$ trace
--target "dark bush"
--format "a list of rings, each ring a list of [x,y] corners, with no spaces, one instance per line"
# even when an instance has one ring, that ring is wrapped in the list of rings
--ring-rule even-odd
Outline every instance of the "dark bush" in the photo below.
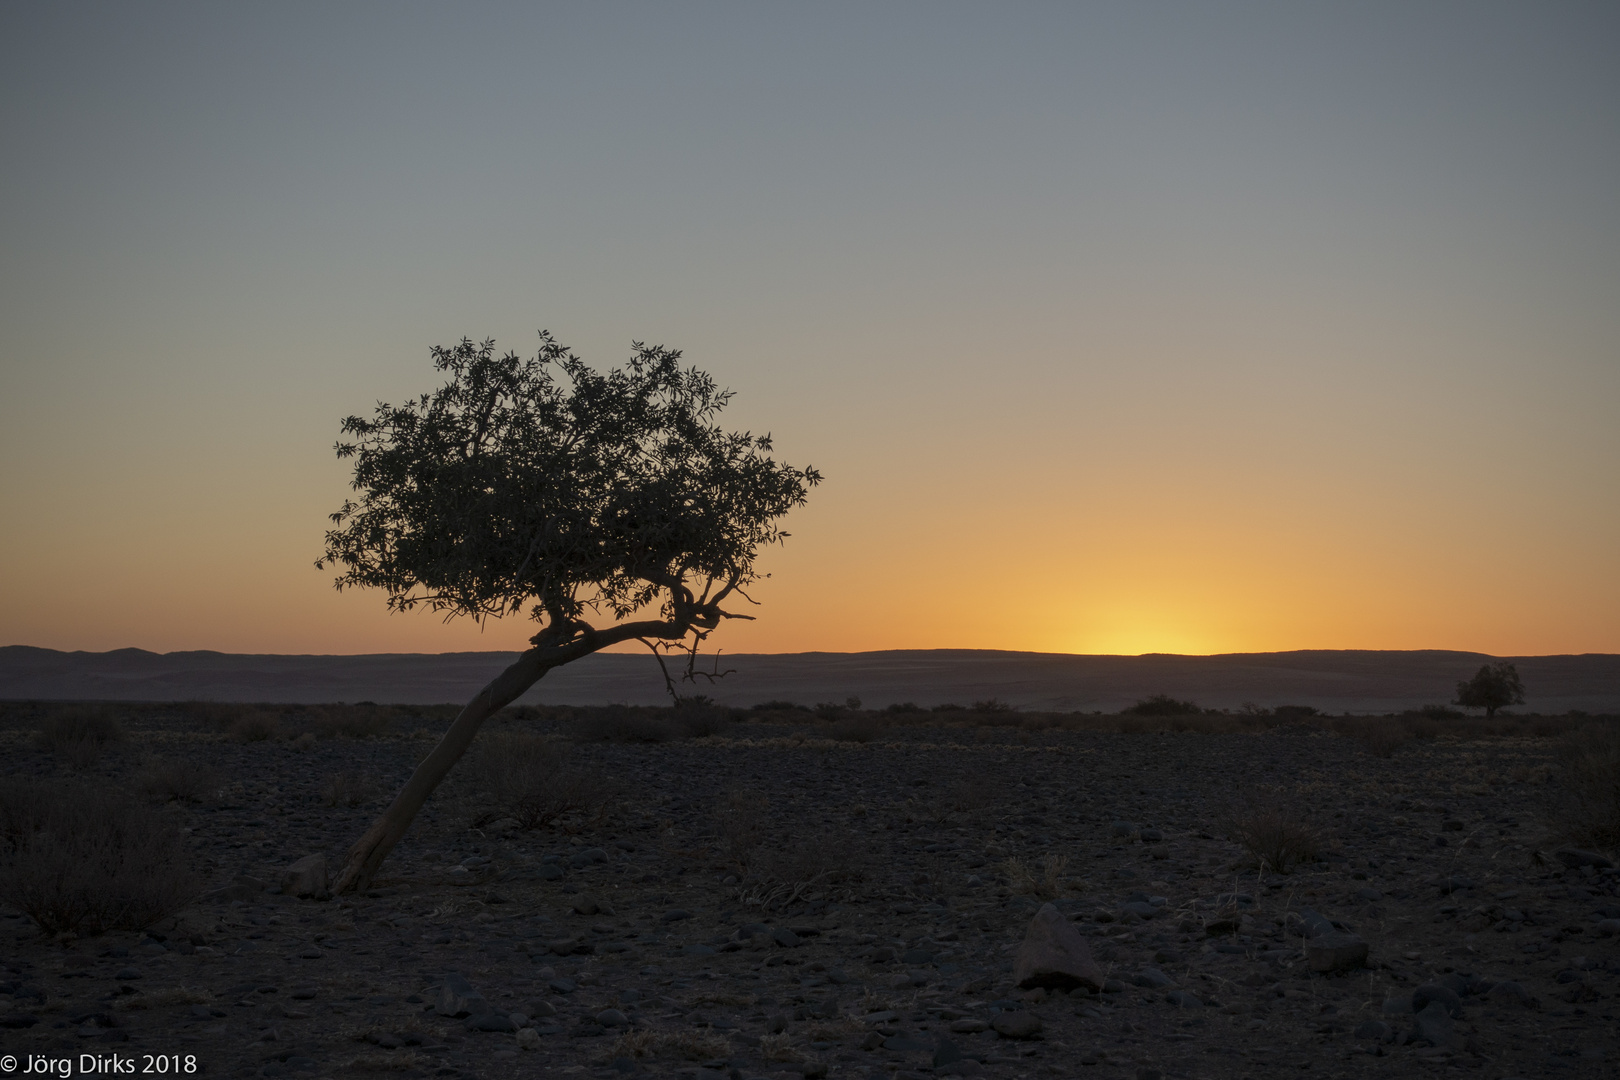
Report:
[[[805,709],[806,708],[790,701],[780,700],[771,700],[753,705],[749,710],[753,712],[785,712]]]
[[[912,702],[904,702],[902,703],[893,703],[885,707],[884,712],[898,715],[923,713],[922,707]]]
[[[23,912],[47,933],[73,932],[96,936],[108,930],[140,930],[186,907],[200,890],[200,881],[188,868],[176,826],[161,812],[134,803],[117,791],[91,786],[56,786],[16,781],[0,782],[0,900]]]
[[[1198,714],[1203,710],[1195,702],[1176,700],[1166,695],[1160,694],[1139,701],[1121,711],[1122,715],[1143,716],[1172,716]]]
[[[568,737],[578,742],[652,743],[671,742],[680,732],[666,710],[625,706],[609,706],[600,709],[581,710],[566,727]]]
[[[1314,707],[1306,705],[1280,705],[1271,710],[1272,715],[1280,719],[1300,719],[1312,717],[1319,715],[1318,710]]]

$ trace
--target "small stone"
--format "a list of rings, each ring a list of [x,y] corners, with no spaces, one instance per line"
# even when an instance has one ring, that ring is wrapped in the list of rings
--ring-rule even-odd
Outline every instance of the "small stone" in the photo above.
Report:
[[[941,1066],[961,1060],[963,1056],[959,1047],[948,1039],[940,1038],[936,1044],[933,1056],[933,1064],[937,1070]]]
[[[1143,828],[1139,834],[1139,839],[1144,843],[1158,843],[1164,841],[1164,835],[1162,831],[1156,828]]]
[[[1461,890],[1471,889],[1475,887],[1474,882],[1465,876],[1450,876],[1439,880],[1438,889],[1441,895],[1450,895]]]
[[[1606,937],[1620,935],[1620,919],[1610,918],[1601,920],[1595,924],[1594,931],[1601,936]]]
[[[661,921],[667,923],[689,919],[692,917],[691,913],[683,909],[676,908],[664,912],[660,917]]]
[[[998,1013],[990,1023],[994,1030],[1004,1038],[1020,1040],[1034,1038],[1042,1029],[1042,1023],[1039,1017],[1030,1012],[1020,1010]]]
[[[516,1039],[519,1049],[526,1051],[534,1051],[540,1049],[542,1044],[541,1035],[533,1028],[522,1028],[517,1033]]]
[[[779,945],[786,948],[797,947],[803,943],[801,938],[791,930],[784,928],[780,928],[773,931],[770,936]]]
[[[1074,925],[1050,903],[1039,908],[1029,924],[1015,961],[1014,980],[1021,989],[1040,987],[1065,989],[1080,987],[1096,992],[1103,988],[1104,976],[1093,960],[1084,939]]]
[[[1139,987],[1154,989],[1162,989],[1175,986],[1175,981],[1162,971],[1153,967],[1146,967],[1132,977],[1132,982]]]
[[[1333,930],[1308,940],[1305,949],[1307,962],[1312,972],[1325,973],[1358,969],[1365,966],[1369,950],[1367,943],[1357,935]]]
[[[1204,1008],[1204,1002],[1191,992],[1180,990],[1173,990],[1166,994],[1165,999],[1169,1004],[1179,1008]]]
[[[126,967],[117,972],[114,977],[117,981],[128,981],[141,979],[144,976],[140,970],[130,967]]]
[[[1145,901],[1128,901],[1120,906],[1121,912],[1145,920],[1154,919],[1162,913],[1159,908]]]
[[[469,1017],[466,1021],[465,1025],[469,1030],[487,1032],[498,1032],[515,1033],[518,1029],[509,1016],[492,1012]]]
[[[975,1034],[985,1031],[988,1025],[983,1019],[970,1018],[961,1018],[951,1022],[950,1029],[953,1033],[964,1034]]]
[[[682,949],[682,955],[696,957],[706,957],[716,955],[716,950],[709,946],[701,944],[687,944]]]
[[[1357,899],[1369,902],[1381,902],[1384,898],[1384,894],[1379,890],[1369,887],[1363,887],[1356,890],[1352,895]]]
[[[596,915],[599,910],[596,900],[588,894],[581,894],[572,901],[572,911],[587,917]]]
[[[1444,1004],[1438,1000],[1431,1000],[1426,1007],[1415,1015],[1413,1038],[1429,1041],[1435,1047],[1450,1048],[1456,1040],[1454,1020]]]
[[[627,1026],[628,1022],[626,1015],[618,1009],[608,1008],[596,1014],[596,1022],[605,1028],[614,1028]]]
[[[328,895],[328,870],[325,854],[305,856],[294,863],[283,873],[280,885],[282,894],[304,898],[320,898]]]

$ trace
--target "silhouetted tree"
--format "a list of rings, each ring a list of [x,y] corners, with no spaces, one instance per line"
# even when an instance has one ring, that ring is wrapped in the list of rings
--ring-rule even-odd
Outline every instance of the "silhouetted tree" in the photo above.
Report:
[[[1457,683],[1457,696],[1454,704],[1471,708],[1477,707],[1486,709],[1487,718],[1493,718],[1496,710],[1502,706],[1524,703],[1523,686],[1514,665],[1505,661],[1499,661],[1482,666],[1472,679]]]
[[[355,498],[335,513],[318,566],[342,568],[335,585],[382,587],[391,611],[426,608],[478,620],[527,612],[540,626],[528,650],[473,697],[385,812],[351,850],[334,887],[339,893],[364,888],[436,786],[466,751],[484,720],[522,694],[550,670],[625,640],[690,651],[727,618],[749,618],[721,607],[754,581],[757,550],[785,538],[777,523],[822,478],[813,468],[796,469],[772,460],[770,437],[723,431],[713,421],[731,397],[705,373],[679,365],[680,352],[636,343],[628,366],[599,374],[544,332],[537,357],[495,356],[493,340],[431,350],[435,368],[450,375],[441,389],[397,407],[379,403],[372,418],[344,419],[337,455],[354,461]],[[614,624],[599,628],[586,620],[608,614]]]

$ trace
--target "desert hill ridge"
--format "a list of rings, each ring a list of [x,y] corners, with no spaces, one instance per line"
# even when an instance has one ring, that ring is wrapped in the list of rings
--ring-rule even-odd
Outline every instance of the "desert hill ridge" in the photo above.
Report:
[[[1121,656],[954,649],[722,655],[720,667],[734,672],[711,685],[700,682],[694,691],[726,704],[744,706],[771,699],[809,703],[859,697],[869,709],[907,700],[925,706],[996,699],[1021,709],[1109,712],[1159,692],[1220,708],[1306,704],[1331,712],[1378,713],[1448,701],[1456,683],[1496,657],[1461,651],[1310,650],[1196,656],[1173,654]],[[203,650],[161,654],[130,647],[95,654],[16,645],[0,647],[0,699],[131,701],[211,700],[298,703],[349,701],[426,704],[464,701],[517,655],[509,652],[333,655],[233,654]],[[662,704],[668,701],[656,664],[648,654],[600,653],[552,672],[522,699],[526,704]],[[1511,657],[1527,686],[1526,712],[1620,712],[1620,654]]]

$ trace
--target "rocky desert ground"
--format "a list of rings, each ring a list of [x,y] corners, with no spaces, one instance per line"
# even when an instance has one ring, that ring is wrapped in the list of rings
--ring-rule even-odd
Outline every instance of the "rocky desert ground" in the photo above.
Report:
[[[286,1077],[1003,1077],[1597,1077],[1620,1069],[1620,877],[1606,852],[1571,843],[1570,759],[1581,738],[1614,740],[1613,719],[1326,718],[1309,716],[1069,717],[977,709],[876,713],[847,709],[516,709],[492,722],[363,895],[320,896],[319,874],[288,875],[292,864],[322,854],[335,865],[441,733],[454,710],[428,707],[57,706],[0,705],[5,858],[0,907],[0,1049],[17,1075],[147,1074]],[[128,873],[173,877],[172,911],[145,928],[45,932],[20,908],[44,903],[62,836],[27,824],[31,799],[109,800],[173,838],[171,861],[121,867],[106,847],[74,849],[75,867],[103,859],[109,891]],[[1096,967],[1028,989],[1015,978],[1033,960],[1083,967],[1076,942]]]

